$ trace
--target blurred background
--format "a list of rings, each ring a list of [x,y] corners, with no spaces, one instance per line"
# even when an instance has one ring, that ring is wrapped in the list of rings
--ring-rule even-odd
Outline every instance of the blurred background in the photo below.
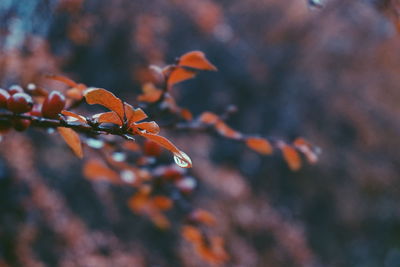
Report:
[[[164,66],[187,51],[200,50],[219,68],[218,72],[202,73],[195,79],[179,84],[173,91],[179,105],[188,108],[196,115],[206,110],[221,114],[231,103],[239,110],[227,123],[245,133],[254,133],[290,141],[299,136],[305,137],[323,150],[317,165],[307,165],[297,172],[290,171],[280,155],[262,156],[233,141],[204,134],[165,132],[170,139],[191,156],[194,164],[191,174],[199,179],[199,187],[192,199],[194,205],[211,211],[218,219],[216,230],[225,240],[230,259],[226,266],[400,266],[400,101],[399,4],[393,0],[325,1],[322,9],[303,0],[151,0],[1,0],[0,5],[0,87],[6,88],[15,83],[24,86],[29,83],[48,84],[43,75],[47,73],[63,74],[79,82],[108,89],[130,103],[140,92],[141,84],[148,80],[148,65]],[[133,189],[86,181],[82,174],[82,162],[73,156],[61,139],[42,130],[31,129],[26,133],[11,132],[0,142],[0,266],[207,266],[174,231],[160,231],[147,219],[131,212],[125,204]]]

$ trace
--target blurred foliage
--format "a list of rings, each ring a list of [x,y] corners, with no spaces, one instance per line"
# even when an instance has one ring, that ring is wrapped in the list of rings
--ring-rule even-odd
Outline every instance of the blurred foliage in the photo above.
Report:
[[[174,94],[179,103],[191,108],[195,116],[206,110],[221,114],[230,103],[237,105],[239,112],[229,119],[228,124],[247,133],[258,133],[293,140],[301,134],[323,150],[320,162],[293,174],[279,156],[262,157],[233,141],[196,134],[167,133],[174,142],[193,158],[193,174],[200,179],[200,187],[192,198],[195,205],[211,211],[217,219],[216,231],[225,239],[230,257],[229,266],[400,266],[400,197],[399,112],[400,56],[398,52],[399,7],[396,1],[354,1],[326,0],[321,8],[308,5],[307,1],[246,0],[172,0],[168,1],[88,0],[1,0],[0,5],[0,85],[5,88],[15,83],[23,85],[33,82],[50,88],[60,86],[56,82],[45,80],[44,74],[52,73],[63,74],[83,83],[110,89],[130,103],[141,93],[141,85],[149,80],[148,65],[163,65],[188,51],[202,50],[220,71],[200,74],[196,81],[183,82]],[[82,177],[82,164],[70,154],[60,140],[40,131],[30,130],[28,136],[17,133],[5,137],[0,146],[0,265],[9,266],[205,266],[176,231],[166,232],[157,229],[145,218],[132,214],[126,204],[132,189],[101,183],[90,183]]]

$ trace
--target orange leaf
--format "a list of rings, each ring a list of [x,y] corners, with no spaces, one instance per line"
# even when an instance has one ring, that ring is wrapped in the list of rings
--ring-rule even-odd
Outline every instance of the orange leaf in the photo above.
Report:
[[[156,157],[160,155],[162,151],[161,146],[154,142],[149,140],[146,140],[143,145],[143,151],[145,155],[150,156]]]
[[[85,165],[83,171],[85,177],[91,180],[106,180],[115,183],[119,183],[120,181],[118,173],[107,167],[99,161],[95,160],[89,160]]]
[[[177,65],[181,66],[188,67],[201,70],[207,70],[216,71],[217,69],[216,67],[207,60],[204,53],[200,51],[193,51],[187,53],[180,57],[179,64]]]
[[[83,97],[82,91],[77,88],[72,88],[66,92],[66,96],[69,98],[76,100],[81,100]]]
[[[169,88],[178,83],[192,78],[197,74],[196,71],[188,70],[182,68],[176,67],[178,68],[173,69],[169,76],[167,84],[168,84],[168,88]]]
[[[183,226],[182,229],[182,235],[184,239],[195,244],[201,244],[203,238],[201,233],[196,227],[192,226]]]
[[[110,112],[101,113],[93,115],[92,118],[93,118],[99,123],[112,123],[118,125],[122,125],[121,119],[119,117],[114,111],[110,111]]]
[[[297,138],[293,143],[293,145],[301,151],[306,157],[309,163],[313,164],[317,162],[318,161],[318,157],[316,153],[314,152],[312,147],[310,143],[304,139],[302,138]]]
[[[49,79],[55,80],[63,83],[71,87],[76,87],[77,85],[77,83],[70,79],[64,76],[58,75],[53,75],[52,74],[44,76]]]
[[[110,92],[104,89],[100,88],[92,88],[94,89],[89,89],[85,91],[84,95],[88,104],[98,104],[103,106],[107,108],[112,111],[116,112],[119,117],[120,118],[122,123],[123,123],[124,114],[123,103],[120,99]]]
[[[163,196],[156,196],[152,198],[152,201],[155,206],[156,207],[161,210],[168,210],[172,208],[173,204],[172,200],[167,197]]]
[[[199,118],[199,121],[205,124],[207,124],[212,125],[216,123],[220,120],[218,116],[215,114],[211,112],[205,112],[201,114]]]
[[[58,127],[57,129],[60,134],[68,145],[73,151],[77,157],[82,158],[83,158],[83,154],[81,142],[78,134],[73,130],[69,128],[62,127]]]
[[[214,216],[209,212],[201,209],[198,209],[194,211],[189,215],[191,220],[210,226],[214,226],[216,224],[216,220]]]
[[[71,117],[75,119],[80,122],[85,123],[87,123],[86,118],[82,116],[70,111],[64,110],[62,110],[61,113],[66,116]]]
[[[215,126],[216,130],[223,136],[233,139],[240,139],[242,138],[242,134],[241,133],[234,130],[227,125],[222,121],[218,121]]]
[[[126,104],[125,106],[125,110],[128,121],[128,125],[132,125],[131,124],[145,119],[148,117],[144,111],[141,108],[133,109],[132,106]]]
[[[138,101],[146,102],[151,103],[155,102],[159,100],[162,94],[162,91],[158,89],[151,83],[145,83],[142,88],[143,94],[139,95],[137,98]]]
[[[153,121],[149,122],[142,122],[135,125],[136,127],[140,129],[145,130],[150,133],[157,134],[159,133],[160,129],[157,123]]]
[[[268,155],[272,154],[273,150],[273,149],[269,141],[263,138],[257,137],[250,137],[246,139],[246,145],[253,150],[261,154]]]
[[[288,165],[291,170],[295,171],[300,169],[302,164],[301,161],[301,159],[299,153],[293,148],[292,147],[285,144],[281,144],[283,145],[280,145],[281,151],[282,149],[283,156]]]
[[[188,121],[191,121],[193,118],[193,116],[191,112],[189,112],[191,111],[185,108],[183,108],[180,110],[180,114],[182,117],[183,118]]]
[[[148,204],[149,199],[148,194],[142,193],[140,192],[138,193],[129,199],[128,204],[131,209],[136,212],[141,212]]]

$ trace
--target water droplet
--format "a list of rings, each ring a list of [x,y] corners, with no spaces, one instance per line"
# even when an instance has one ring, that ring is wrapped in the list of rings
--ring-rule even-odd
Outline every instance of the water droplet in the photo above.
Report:
[[[136,176],[134,172],[130,170],[123,170],[120,175],[121,175],[121,179],[126,182],[129,183],[134,183],[136,179]]]
[[[104,146],[104,142],[101,140],[96,139],[92,138],[88,138],[87,140],[86,138],[86,144],[90,147],[94,148],[95,149],[99,149],[103,147]]]
[[[114,161],[118,162],[122,162],[126,160],[126,154],[122,152],[116,152],[112,154],[112,157]]]
[[[177,165],[183,168],[191,168],[192,166],[192,162],[189,156],[185,153],[181,151],[179,153],[175,153],[174,156],[174,160]]]
[[[48,128],[47,131],[48,134],[53,134],[55,131],[55,129],[53,128]]]

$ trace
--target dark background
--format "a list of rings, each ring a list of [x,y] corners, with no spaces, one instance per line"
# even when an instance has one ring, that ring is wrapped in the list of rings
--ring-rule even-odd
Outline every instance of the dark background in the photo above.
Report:
[[[400,74],[399,38],[396,3],[388,1],[327,1],[322,9],[307,6],[306,1],[246,0],[170,0],[136,1],[62,0],[1,0],[0,5],[0,86],[5,87],[15,83],[25,85],[30,82],[58,86],[43,80],[44,73],[63,74],[85,84],[106,88],[130,102],[140,93],[140,83],[145,81],[147,65],[153,64],[163,66],[189,50],[202,50],[219,69],[217,73],[202,73],[195,79],[181,84],[173,90],[179,104],[197,115],[206,110],[220,113],[232,103],[240,110],[227,123],[245,133],[256,133],[289,141],[302,135],[323,150],[318,165],[304,166],[299,172],[290,172],[279,154],[263,157],[232,141],[200,134],[167,132],[168,136],[193,158],[194,166],[191,174],[199,179],[201,185],[193,198],[194,205],[210,210],[218,219],[217,232],[225,238],[231,259],[225,266],[400,266],[400,140]],[[58,137],[33,129],[26,134],[12,132],[4,138],[0,146],[0,266],[136,266],[205,266],[174,230],[164,232],[156,229],[146,218],[135,215],[125,205],[131,189],[87,182],[81,174],[82,162],[74,157]]]

